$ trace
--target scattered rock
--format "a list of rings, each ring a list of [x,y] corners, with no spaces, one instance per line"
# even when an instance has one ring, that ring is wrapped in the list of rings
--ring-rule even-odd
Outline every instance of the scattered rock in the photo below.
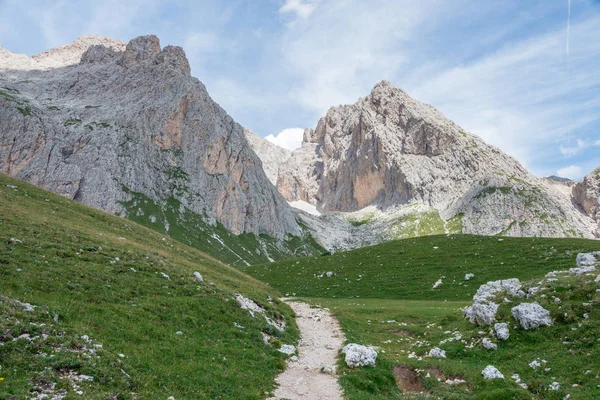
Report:
[[[573,268],[569,269],[569,273],[572,274],[577,275],[579,276],[587,273],[591,273],[596,271],[596,270],[595,266],[591,265],[589,266],[585,266]]]
[[[193,274],[196,280],[200,281],[198,282],[203,282],[203,276],[198,272],[194,272]]]
[[[280,352],[287,355],[293,355],[295,352],[296,354],[296,347],[293,345],[284,344],[277,350]]]
[[[521,289],[522,285],[516,277],[511,279],[494,281],[488,282],[480,286],[473,298],[474,302],[472,306],[466,307],[464,310],[465,317],[469,319],[471,323],[476,323],[479,325],[491,325],[495,320],[496,313],[499,306],[491,300],[499,293],[504,292],[512,296],[519,297],[525,297],[525,293]]]
[[[490,350],[497,350],[498,347],[497,344],[493,343],[489,338],[483,338],[482,343],[483,347]]]
[[[171,279],[166,273],[162,272],[160,273],[162,277],[168,280],[172,280]]]
[[[464,280],[467,281],[471,279],[475,276],[473,273],[468,273],[466,274],[465,275]]]
[[[374,366],[376,362],[377,352],[373,348],[357,344],[352,343],[347,345],[342,349],[342,353],[345,354],[345,361],[348,366],[354,368],[354,367],[369,366]]]
[[[435,289],[441,286],[443,283],[442,279],[438,279],[434,284],[432,287],[432,289]]]
[[[500,340],[504,341],[508,339],[510,335],[508,325],[507,323],[496,323],[494,326],[495,333],[497,338]]]
[[[548,326],[552,326],[553,321],[548,310],[545,309],[537,303],[522,303],[511,310],[513,316],[520,324],[526,330],[538,328],[543,325]]]
[[[487,380],[496,379],[504,379],[504,375],[495,367],[491,365],[488,365],[482,372],[483,378]]]
[[[578,267],[586,266],[595,265],[599,263],[597,257],[600,258],[600,252],[595,252],[593,253],[580,253],[577,255],[576,262]]]
[[[428,354],[428,357],[437,358],[446,358],[446,352],[443,350],[437,347],[435,347],[431,349]]]

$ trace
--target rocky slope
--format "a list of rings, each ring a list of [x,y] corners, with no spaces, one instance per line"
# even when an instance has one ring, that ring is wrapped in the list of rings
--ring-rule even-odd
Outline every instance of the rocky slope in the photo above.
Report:
[[[111,213],[128,216],[167,233],[178,233],[188,242],[207,242],[205,250],[216,246],[224,249],[229,246],[212,229],[221,227],[234,234],[265,234],[279,242],[275,245],[285,254],[282,243],[291,235],[299,237],[303,234],[291,209],[265,176],[259,159],[249,146],[242,127],[211,99],[202,83],[190,75],[190,67],[182,48],[173,46],[161,47],[157,36],[145,36],[133,39],[125,46],[121,42],[95,37],[80,38],[73,43],[29,58],[2,51],[0,61],[0,171],[57,193]],[[265,244],[257,240],[240,246],[242,252],[261,254],[259,261],[271,258]],[[312,250],[299,245],[301,254]],[[247,258],[232,250],[236,258]]]
[[[513,236],[571,236],[592,237],[592,220],[578,211],[563,194],[532,175],[515,160],[477,137],[465,131],[434,108],[413,99],[403,91],[384,81],[376,85],[370,94],[354,104],[331,108],[318,123],[315,131],[306,130],[303,145],[280,167],[277,187],[288,201],[303,201],[313,204],[322,212],[355,212],[371,205],[382,211],[409,205],[423,205],[439,215],[434,218],[435,230],[443,232],[448,221],[459,220],[459,232],[480,234],[501,234]],[[406,218],[400,218],[382,228],[388,231],[386,238],[390,238],[395,230],[405,231]],[[377,218],[370,217],[366,220],[352,221],[366,234],[370,233]]]
[[[572,193],[574,202],[581,207],[584,212],[597,222],[598,225],[596,231],[596,235],[600,237],[600,167],[589,174],[581,181],[574,185]]]
[[[280,165],[287,161],[293,153],[291,151],[280,147],[258,136],[248,129],[244,128],[245,137],[252,148],[260,158],[264,172],[273,185],[277,185],[277,178],[279,174]]]

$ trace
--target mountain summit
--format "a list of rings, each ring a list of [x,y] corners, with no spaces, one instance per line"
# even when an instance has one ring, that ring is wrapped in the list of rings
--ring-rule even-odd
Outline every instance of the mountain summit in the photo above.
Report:
[[[444,222],[456,217],[462,219],[462,232],[480,234],[502,234],[518,236],[575,236],[592,237],[591,219],[580,212],[560,193],[529,173],[520,163],[448,119],[433,107],[413,99],[405,92],[384,80],[375,86],[369,95],[352,104],[332,108],[319,121],[315,130],[306,130],[302,147],[280,166],[277,187],[288,201],[304,201],[312,204],[322,212],[355,212],[366,207],[376,207],[379,211],[418,204],[435,209]]]
[[[133,39],[126,46],[110,39],[87,37],[76,40],[73,45],[60,47],[30,58],[19,68],[12,68],[14,61],[25,58],[4,52],[0,84],[0,171],[108,212],[142,219],[145,224],[167,233],[181,231],[186,225],[185,242],[204,229],[206,252],[215,247],[231,248],[212,229],[218,225],[235,234],[264,234],[281,241],[289,235],[300,236],[302,232],[291,209],[265,175],[260,160],[249,146],[242,129],[208,94],[204,85],[190,74],[190,66],[182,48],[174,46],[161,47],[158,37],[150,35]],[[271,257],[262,243],[239,247],[247,255],[231,250],[240,260],[262,254],[259,260],[266,261]],[[80,60],[75,65],[71,61],[78,53]],[[42,59],[46,67],[38,69]]]

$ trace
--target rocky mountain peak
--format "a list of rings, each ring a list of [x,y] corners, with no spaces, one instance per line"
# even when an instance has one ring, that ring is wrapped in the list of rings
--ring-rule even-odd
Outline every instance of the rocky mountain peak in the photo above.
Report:
[[[0,69],[11,70],[43,70],[63,67],[79,63],[84,53],[92,46],[102,46],[117,52],[125,51],[125,43],[119,40],[93,35],[85,35],[75,39],[72,44],[60,46],[51,49],[34,55],[30,57],[22,54],[16,54],[4,49],[0,50]]]
[[[572,191],[573,200],[583,211],[597,222],[596,235],[600,237],[600,167],[597,168],[574,185]]]
[[[144,205],[156,203],[158,208],[176,204],[177,216],[191,212],[213,225],[219,223],[232,233],[264,233],[279,239],[289,234],[300,234],[300,229],[290,208],[266,177],[258,158],[249,146],[242,127],[211,99],[204,85],[190,75],[190,66],[182,48],[175,46],[160,47],[159,39],[154,34],[133,39],[127,45],[111,39],[87,36],[78,39],[71,45],[58,47],[35,57],[18,58],[26,68],[0,72],[0,116],[0,171],[109,212],[128,215],[132,212],[156,220],[161,216],[149,213]],[[54,60],[51,68],[38,68],[42,60]]]
[[[516,160],[463,129],[432,106],[415,100],[404,91],[387,81],[381,81],[374,86],[369,95],[359,99],[353,104],[332,107],[318,122],[315,131],[305,130],[302,147],[292,153],[291,157],[279,167],[278,189],[289,202],[302,201],[312,204],[321,212],[357,212],[371,206],[384,212],[389,209],[413,205],[421,205],[438,213],[443,221],[459,218],[465,233],[491,234],[563,236],[574,235],[591,236],[591,220],[575,209],[567,197],[531,174]]]

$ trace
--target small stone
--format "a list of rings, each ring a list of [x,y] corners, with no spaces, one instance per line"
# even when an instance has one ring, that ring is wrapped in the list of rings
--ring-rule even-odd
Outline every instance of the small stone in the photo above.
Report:
[[[488,365],[482,372],[483,378],[487,380],[496,379],[504,379],[504,375],[495,367],[491,365]]]
[[[193,274],[196,280],[200,281],[198,282],[203,282],[203,276],[198,272],[194,272]]]
[[[483,338],[482,343],[483,347],[490,350],[497,350],[498,347],[497,344],[493,343],[489,338]]]

